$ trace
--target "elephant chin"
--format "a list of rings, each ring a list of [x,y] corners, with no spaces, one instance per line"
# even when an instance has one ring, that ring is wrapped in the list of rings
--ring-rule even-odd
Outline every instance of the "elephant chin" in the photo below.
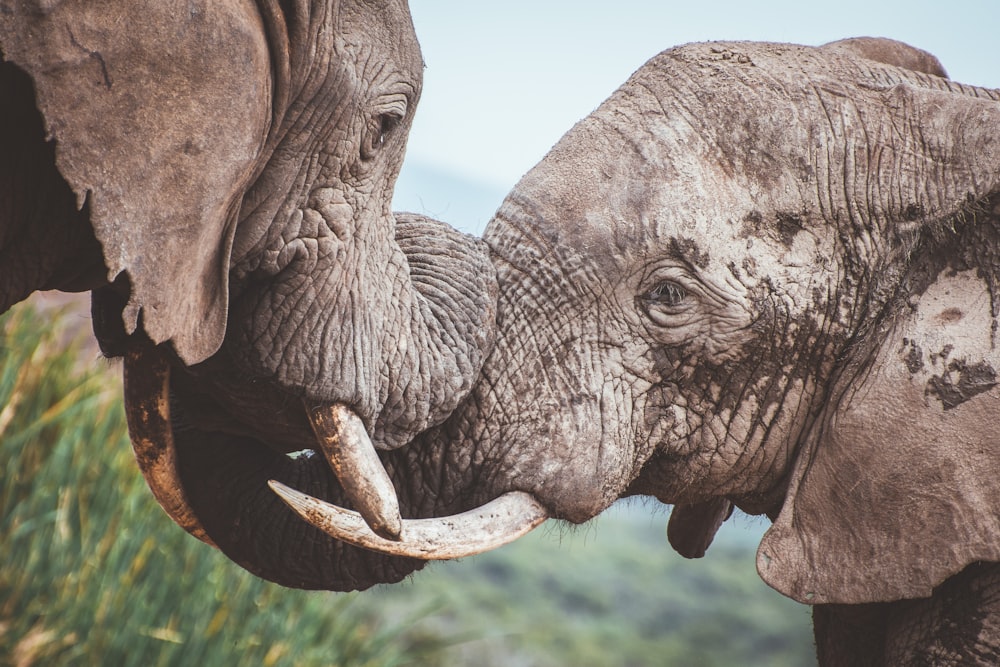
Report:
[[[529,532],[549,517],[545,509],[527,493],[509,493],[479,508],[458,515],[427,519],[402,519],[395,487],[357,415],[344,405],[303,405],[317,440],[316,450],[293,456],[282,454],[251,438],[204,432],[190,427],[175,429],[170,413],[170,362],[166,353],[147,342],[135,342],[125,354],[125,399],[130,433],[137,462],[154,496],[172,519],[195,537],[219,549],[251,572],[278,583],[303,588],[355,588],[398,580],[427,560],[459,558],[496,548]],[[350,560],[361,560],[364,573],[349,567],[350,575],[331,574],[329,563],[344,562],[346,549]],[[322,555],[327,564],[304,567],[302,554]],[[385,555],[358,556],[356,547]],[[358,509],[355,513],[327,501],[339,501]],[[289,515],[289,506],[311,526]],[[368,563],[372,560],[387,559],[393,566]]]

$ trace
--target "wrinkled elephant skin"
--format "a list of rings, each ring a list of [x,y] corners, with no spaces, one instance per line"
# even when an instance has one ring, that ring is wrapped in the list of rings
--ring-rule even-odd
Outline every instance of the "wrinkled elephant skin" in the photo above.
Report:
[[[975,562],[998,560],[995,517],[997,443],[988,417],[997,398],[995,226],[1000,175],[1000,94],[949,82],[933,57],[895,42],[856,40],[815,48],[778,44],[716,43],[673,48],[650,61],[601,107],[571,130],[510,194],[485,233],[498,278],[497,339],[474,389],[448,420],[418,437],[406,452],[410,475],[391,465],[393,479],[416,517],[464,510],[509,491],[529,492],[554,518],[584,522],[624,495],[647,494],[676,505],[670,539],[686,555],[702,554],[733,505],[776,520],[760,548],[760,573],[775,588],[806,603],[853,606],[924,597]],[[438,505],[417,498],[436,474]]]
[[[817,48],[778,44],[714,43],[675,48],[652,59],[603,105],[572,129],[512,191],[485,233],[499,281],[496,344],[471,395],[443,432],[467,434],[473,477],[493,495],[512,490],[530,493],[555,517],[584,522],[623,495],[646,494],[676,505],[670,538],[687,556],[702,553],[732,504],[775,521],[759,548],[758,569],[779,592],[817,606],[817,635],[824,647],[837,646],[835,626],[853,613],[875,615],[871,659],[975,660],[992,665],[1000,655],[999,567],[1000,555],[1000,443],[995,426],[1000,403],[996,335],[1000,304],[1000,93],[949,82],[933,57],[897,43],[858,39]],[[971,629],[949,646],[943,633],[960,624]],[[833,648],[822,659],[854,665]]]
[[[471,389],[494,336],[495,277],[484,243],[416,215],[398,223],[389,206],[422,84],[423,62],[405,0],[345,1],[112,2],[11,0],[0,3],[0,311],[40,288],[93,291],[94,330],[106,354],[125,357],[126,397],[137,460],[155,495],[180,526],[242,561],[247,559],[207,533],[183,482],[172,422],[219,434],[251,433],[281,453],[312,448],[323,453],[347,488],[347,502],[359,508],[375,529],[392,538],[400,526],[398,503],[375,450],[403,447],[418,433],[443,421]],[[188,384],[210,397],[211,412],[183,400],[171,406],[166,391]],[[268,526],[300,523],[280,506]]]
[[[131,292],[116,286],[96,314],[112,347],[140,324],[155,342],[171,341],[180,361],[171,380],[172,398],[141,395],[152,430],[171,431],[169,475],[205,536],[247,569],[290,586],[346,589],[399,580],[424,562],[389,543],[406,542],[407,520],[465,513],[500,497],[529,498],[536,514],[583,523],[622,496],[644,494],[676,505],[669,539],[685,555],[701,555],[733,506],[774,520],[758,551],[758,571],[777,590],[816,607],[817,644],[824,663],[990,660],[998,648],[1000,532],[1000,442],[993,427],[1000,396],[995,338],[1000,307],[1000,94],[951,82],[933,57],[895,42],[859,39],[816,48],[782,44],[710,43],[674,48],[652,59],[592,114],[575,126],[511,192],[479,243],[420,216],[390,216],[388,202],[419,87],[419,55],[408,19],[371,20],[350,2],[334,17],[307,2],[216,7],[177,36],[213,45],[206,24],[229,26],[244,36],[239,85],[217,80],[191,108],[156,107],[188,119],[216,107],[210,94],[240,99],[236,141],[220,126],[187,148],[173,133],[141,155],[121,145],[122,167],[87,173],[90,126],[60,115],[59,78],[74,70],[114,109],[120,84],[140,75],[115,68],[115,50],[99,48],[102,31],[65,18],[82,6],[68,1],[46,13],[23,12],[35,36],[47,20],[63,19],[55,53],[10,41],[15,19],[0,13],[3,56],[31,75],[47,130],[55,139],[67,225],[86,213],[103,252],[109,281],[126,273]],[[183,259],[187,283],[156,296],[135,257],[148,240],[112,243],[113,230],[140,216],[154,216],[152,230],[175,221],[215,240]],[[307,496],[338,505],[363,503],[377,532],[351,547],[296,519],[268,484],[324,527],[335,513]],[[374,459],[343,444],[369,438],[387,477],[352,492],[336,477],[340,466],[360,470]],[[192,200],[149,207],[166,176],[147,173],[161,151],[179,163],[171,172]],[[366,74],[364,54],[387,42],[396,50],[375,60],[396,64]],[[860,648],[845,650],[844,630],[871,619]],[[341,405],[360,418],[368,434],[340,431]],[[48,279],[79,287],[94,280],[84,261],[78,274]],[[199,171],[213,147],[226,155],[199,180],[185,176]],[[133,104],[122,119],[138,133],[144,105]],[[336,35],[332,49],[308,49],[318,35]],[[184,216],[190,209],[207,213],[215,231]],[[369,487],[399,503],[365,502]],[[133,173],[148,190],[128,201]],[[943,638],[940,629],[961,626],[965,634]],[[120,332],[106,312],[125,314]],[[149,262],[156,281],[170,272]]]

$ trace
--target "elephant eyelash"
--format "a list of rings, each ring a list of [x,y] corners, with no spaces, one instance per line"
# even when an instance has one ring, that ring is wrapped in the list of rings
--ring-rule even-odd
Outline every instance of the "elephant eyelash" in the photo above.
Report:
[[[647,304],[652,305],[664,306],[668,308],[674,308],[680,306],[687,298],[689,293],[685,288],[673,281],[662,281],[658,283],[642,297]]]
[[[384,113],[372,118],[369,124],[369,129],[366,137],[362,144],[361,155],[363,159],[370,159],[374,157],[384,144],[388,135],[400,124],[402,117],[396,113]]]
[[[636,306],[646,317],[654,325],[661,328],[672,328],[682,324],[677,318],[689,312],[695,301],[689,289],[672,280],[661,280],[646,292],[636,297]]]
[[[397,127],[401,121],[401,117],[395,114],[383,114],[379,117],[378,142],[380,145],[385,142],[385,137]]]

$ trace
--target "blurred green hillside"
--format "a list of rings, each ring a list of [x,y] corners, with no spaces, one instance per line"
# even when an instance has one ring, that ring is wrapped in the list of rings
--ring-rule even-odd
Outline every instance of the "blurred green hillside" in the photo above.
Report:
[[[171,523],[152,498],[131,457],[121,406],[118,368],[67,342],[57,317],[22,306],[0,318],[0,666],[63,665],[479,665],[483,666],[628,665],[812,665],[813,655],[808,610],[767,589],[753,571],[753,551],[761,526],[748,523],[725,529],[705,560],[685,561],[669,550],[664,533],[666,514],[641,505],[614,508],[584,528],[546,527],[501,550],[462,562],[435,564],[401,585],[355,594],[312,593],[285,589],[254,578]]]
[[[457,563],[434,564],[402,586],[383,587],[370,595],[386,613],[407,613],[418,600],[439,599],[438,612],[424,623],[445,633],[461,630],[481,638],[450,650],[447,665],[507,666],[511,665],[603,667],[608,666],[762,666],[773,667],[815,665],[809,609],[772,591],[759,579],[754,568],[754,553],[762,528],[746,517],[735,517],[737,524],[724,529],[703,560],[687,561],[670,550],[665,533],[667,514],[639,502],[616,505],[595,521],[581,528],[545,527],[502,549]]]

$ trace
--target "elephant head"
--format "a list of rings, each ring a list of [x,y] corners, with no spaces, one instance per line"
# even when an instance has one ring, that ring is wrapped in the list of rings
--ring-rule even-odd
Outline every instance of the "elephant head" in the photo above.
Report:
[[[5,123],[0,140],[0,251],[3,309],[42,285],[95,291],[94,328],[107,354],[124,357],[129,419],[140,465],[158,499],[178,522],[206,541],[213,541],[192,511],[178,478],[169,431],[168,374],[173,367],[176,383],[195,382],[213,398],[212,428],[269,435],[281,451],[313,448],[326,454],[348,485],[351,499],[384,535],[398,533],[398,510],[370,439],[385,450],[399,447],[446,417],[470,389],[492,341],[496,281],[483,244],[440,225],[415,223],[400,233],[389,205],[421,87],[423,63],[405,0],[233,0],[229,2],[110,2],[18,0],[0,3],[0,105]],[[8,290],[23,274],[21,263],[48,266],[41,276]]]
[[[645,494],[675,505],[670,540],[690,556],[702,552],[733,505],[775,520],[759,550],[759,572],[773,587],[803,602],[855,603],[926,596],[938,584],[976,560],[1000,560],[998,514],[1000,444],[994,425],[998,403],[996,334],[1000,300],[998,265],[1000,197],[1000,93],[950,82],[930,56],[892,65],[913,50],[875,41],[814,48],[782,44],[714,43],[678,47],[653,58],[604,104],[573,128],[513,190],[485,232],[498,276],[497,340],[471,395],[439,432],[466,441],[465,472],[447,488],[526,492],[552,517],[584,522],[623,495]],[[310,505],[302,512],[330,529],[335,511]]]
[[[759,565],[764,580],[799,601],[850,603],[927,596],[934,586],[975,560],[997,560],[996,466],[1000,445],[990,425],[995,398],[997,290],[997,195],[1000,190],[1000,95],[946,81],[938,66],[904,63],[922,73],[860,57],[857,43],[814,48],[761,44],[706,44],[671,50],[650,61],[604,105],[570,132],[514,190],[485,235],[497,259],[500,286],[496,356],[514,345],[526,360],[508,379],[518,415],[540,406],[532,418],[514,421],[506,442],[546,442],[519,459],[518,472],[545,506],[574,519],[585,518],[622,494],[649,494],[676,505],[672,541],[697,554],[733,503],[751,513],[769,513],[776,521],[760,548]],[[520,327],[516,344],[506,337]]]

